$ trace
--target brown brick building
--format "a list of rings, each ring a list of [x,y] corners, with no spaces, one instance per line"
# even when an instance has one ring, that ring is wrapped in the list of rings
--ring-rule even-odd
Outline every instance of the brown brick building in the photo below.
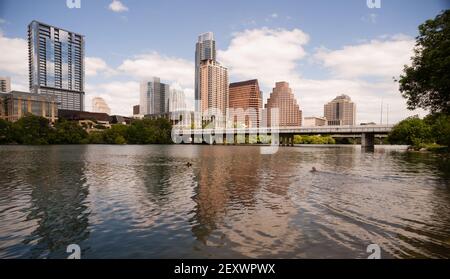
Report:
[[[200,96],[201,112],[216,115],[224,119],[217,120],[219,122],[223,122],[225,117],[227,106],[228,108],[228,73],[227,68],[223,67],[218,62],[211,60],[206,60],[201,62],[199,72],[199,92]]]
[[[302,112],[295,98],[291,88],[289,88],[289,83],[285,82],[277,82],[275,87],[269,98],[265,107],[267,111],[267,124],[269,127],[272,126],[271,119],[271,108],[278,108],[279,112],[279,127],[298,127],[302,125]]]
[[[245,124],[246,127],[254,128],[259,127],[260,123],[260,115],[262,108],[262,93],[259,88],[258,79],[243,81],[241,82],[231,83],[229,87],[229,106],[231,113],[230,117],[234,125]]]
[[[356,104],[353,103],[351,99],[347,94],[338,96],[332,101],[324,105],[324,115],[328,121],[328,125],[333,126],[352,125],[356,125]]]

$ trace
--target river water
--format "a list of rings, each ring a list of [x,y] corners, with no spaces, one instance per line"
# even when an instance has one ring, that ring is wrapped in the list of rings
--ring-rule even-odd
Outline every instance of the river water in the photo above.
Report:
[[[380,245],[382,258],[450,258],[450,159],[442,155],[426,153],[410,153],[401,147],[380,146],[371,153],[362,152],[359,146],[301,146],[280,148],[275,155],[261,155],[259,146],[202,146],[180,145],[130,146],[87,145],[83,146],[0,146],[0,258],[67,258],[66,247],[70,244],[79,244],[82,258],[368,258],[366,249],[369,244]],[[315,173],[309,172],[313,166],[319,170]]]

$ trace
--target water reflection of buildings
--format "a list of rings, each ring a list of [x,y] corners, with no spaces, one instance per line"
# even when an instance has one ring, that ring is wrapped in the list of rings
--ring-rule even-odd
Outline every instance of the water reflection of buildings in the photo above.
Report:
[[[218,146],[210,147],[204,147],[200,149],[198,156],[201,158],[198,175],[198,185],[194,199],[196,203],[195,215],[191,221],[192,225],[192,231],[199,241],[205,242],[212,231],[217,229],[217,224],[222,223],[225,216],[235,210],[251,209],[256,203],[256,193],[260,186],[258,182],[258,170],[260,166],[261,156],[258,147],[244,148],[236,147],[238,152],[230,152],[230,147],[224,147]],[[244,151],[246,160],[242,160],[243,156]],[[239,161],[239,165],[235,163]]]
[[[31,205],[27,220],[37,220],[37,228],[24,240],[24,244],[33,244],[26,258],[67,258],[66,247],[71,244],[79,244],[89,237],[88,224],[89,213],[86,199],[89,193],[88,187],[85,183],[84,170],[85,172],[84,147],[79,147],[76,152],[62,152],[60,147],[49,147],[29,157],[31,168],[24,175],[24,179],[31,187]],[[45,161],[45,164],[36,164],[36,161]]]
[[[201,147],[198,156],[202,159],[199,168],[195,215],[191,221],[192,225],[192,231],[196,238],[211,249],[227,245],[230,253],[239,256],[260,256],[264,254],[283,253],[282,250],[289,250],[297,239],[297,233],[290,231],[290,216],[296,212],[289,204],[287,192],[291,184],[289,172],[292,171],[292,165],[280,164],[276,155],[274,157],[261,155],[259,147],[233,147],[237,149],[230,153],[230,147],[218,147]],[[280,236],[286,238],[286,245],[276,241]],[[233,243],[240,243],[234,246]]]

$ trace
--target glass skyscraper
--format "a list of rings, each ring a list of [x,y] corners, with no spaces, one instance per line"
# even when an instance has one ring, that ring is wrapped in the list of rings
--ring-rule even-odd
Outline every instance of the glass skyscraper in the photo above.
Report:
[[[140,114],[144,115],[157,114],[161,114],[167,112],[166,104],[168,104],[170,86],[161,82],[159,77],[154,77],[152,78],[141,82],[140,87]]]
[[[208,32],[200,35],[199,34],[198,41],[196,44],[195,60],[195,107],[196,111],[201,111],[201,105],[200,101],[201,97],[200,92],[200,66],[203,61],[211,60],[216,62],[216,44],[214,38],[213,32]]]
[[[31,93],[46,94],[55,96],[59,104],[57,109],[84,111],[84,103],[84,36],[46,24],[35,21],[32,21],[28,27],[29,65],[29,84]]]

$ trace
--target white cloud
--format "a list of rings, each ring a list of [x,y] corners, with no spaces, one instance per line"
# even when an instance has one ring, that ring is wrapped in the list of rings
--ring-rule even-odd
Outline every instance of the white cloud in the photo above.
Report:
[[[386,105],[390,105],[389,116],[391,124],[399,121],[409,116],[417,114],[424,116],[426,113],[420,110],[414,112],[407,110],[404,100],[398,91],[398,85],[391,80],[387,80],[375,83],[356,79],[328,79],[320,80],[302,79],[298,82],[290,84],[300,103],[304,116],[323,116],[323,105],[341,94],[348,94],[357,105],[357,123],[366,122],[380,122],[380,108],[382,100],[385,106],[384,111],[385,114],[383,118],[386,119]]]
[[[99,73],[103,73],[107,75],[112,75],[116,72],[111,68],[110,68],[104,60],[100,58],[96,57],[86,57],[85,60],[85,72],[86,76],[95,76],[99,74]]]
[[[318,60],[335,74],[335,78],[317,80],[304,78],[299,74],[299,62],[308,57],[304,47],[308,41],[308,35],[297,29],[291,30],[277,29],[262,29],[248,30],[235,34],[228,49],[219,52],[219,58],[228,68],[232,79],[239,80],[257,78],[265,94],[264,104],[276,81],[285,81],[289,82],[303,111],[305,116],[322,116],[324,104],[341,94],[349,94],[357,105],[357,122],[379,121],[381,100],[386,104],[390,104],[390,119],[391,123],[398,121],[408,116],[422,112],[411,112],[406,109],[405,101],[398,91],[398,85],[392,81],[392,76],[399,74],[411,56],[414,43],[411,38],[403,36],[385,37],[354,46],[347,46],[340,50],[320,50],[313,57]],[[379,78],[374,82],[367,81],[362,78],[367,76]]]
[[[4,71],[7,73],[21,75],[27,75],[28,71],[27,41],[19,38],[8,38],[0,34],[0,52],[3,55],[0,55],[0,71]]]
[[[349,78],[377,76],[375,77],[389,77],[398,76],[402,71],[404,65],[410,63],[410,59],[413,55],[413,49],[415,42],[412,38],[401,35],[392,37],[373,40],[364,44],[346,46],[338,50],[333,50],[321,49],[315,54],[315,58],[327,68],[331,70],[336,77]]]
[[[156,52],[139,55],[131,59],[126,59],[118,68],[118,70],[133,77],[143,79],[155,76],[159,77],[163,80],[171,82],[175,82],[185,87],[194,87],[194,63],[190,61],[183,59],[173,57],[163,56]]]
[[[86,105],[85,109],[89,111],[93,108],[92,107],[91,102],[93,97],[102,97],[110,107],[113,114],[118,114],[126,116],[131,116],[133,106],[139,104],[139,82],[132,81],[124,82],[116,81],[104,83],[96,84],[86,84],[86,99],[85,101]]]
[[[229,71],[235,77],[241,79],[247,79],[258,78],[261,83],[268,87],[281,80],[292,81],[299,78],[296,72],[297,62],[306,56],[306,52],[303,47],[309,41],[309,36],[297,28],[292,30],[261,28],[235,33],[228,49],[222,51],[218,51],[218,56],[225,66],[229,67]]]
[[[110,10],[114,12],[118,12],[118,13],[127,11],[129,10],[128,7],[124,5],[121,1],[117,0],[114,0],[110,3],[109,8]]]
[[[278,18],[278,14],[277,13],[273,13],[272,15],[271,13],[271,17],[275,19],[276,18]]]
[[[27,51],[28,47],[26,40],[19,38],[7,38],[0,31],[0,53],[3,55],[0,55],[0,75],[10,76],[12,84],[12,90],[28,91],[28,55]]]

